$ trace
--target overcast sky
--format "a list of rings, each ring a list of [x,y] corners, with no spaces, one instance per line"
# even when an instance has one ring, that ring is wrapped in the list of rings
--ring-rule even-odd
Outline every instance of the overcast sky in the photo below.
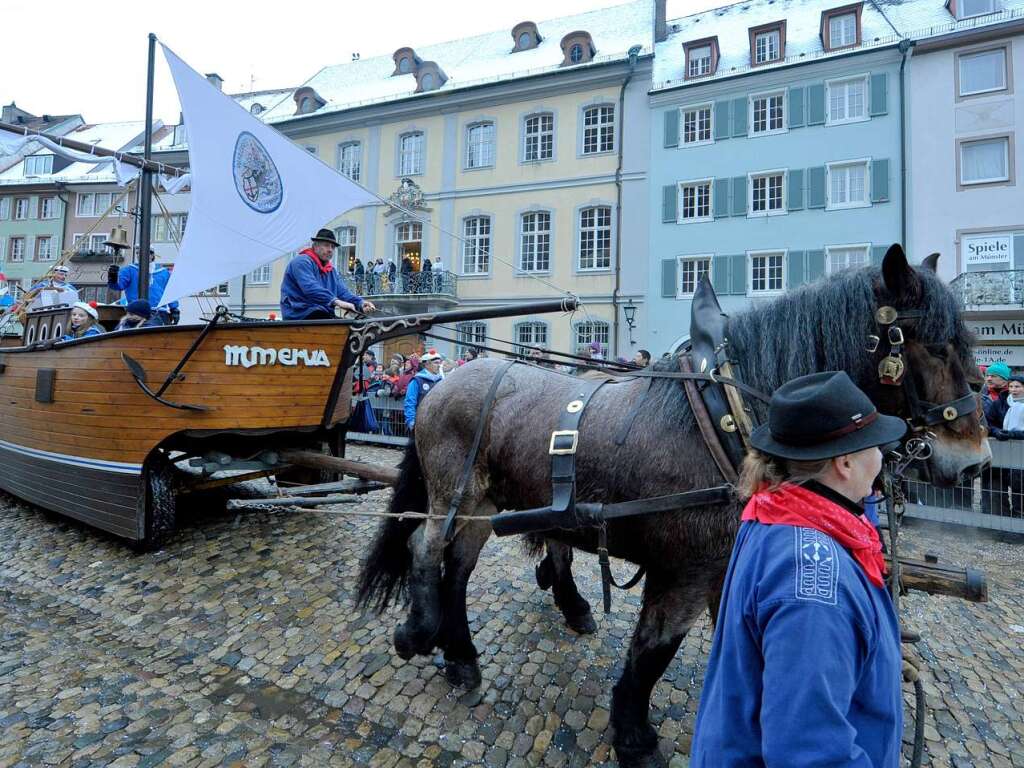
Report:
[[[525,19],[537,21],[619,4],[622,0],[516,0],[508,4],[461,0],[343,0],[329,3],[297,0],[266,4],[231,0],[168,0],[147,3],[136,0],[101,0],[89,4],[76,0],[0,0],[0,26],[4,31],[0,52],[0,103],[12,102],[34,114],[81,114],[88,123],[144,119],[147,36],[150,31],[199,72],[216,72],[224,78],[226,92],[238,92],[299,85],[324,66],[349,61],[354,51],[365,57],[390,53],[402,45],[425,45],[510,27]],[[177,122],[179,109],[173,84],[158,47],[154,115],[168,123]],[[669,18],[727,4],[728,0],[669,0]]]

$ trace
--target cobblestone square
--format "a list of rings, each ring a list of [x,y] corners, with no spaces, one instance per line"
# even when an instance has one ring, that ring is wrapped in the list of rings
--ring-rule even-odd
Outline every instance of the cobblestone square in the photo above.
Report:
[[[533,563],[514,540],[490,540],[470,585],[469,615],[484,674],[481,689],[461,695],[450,690],[434,658],[403,662],[393,654],[389,639],[400,613],[360,614],[351,601],[357,567],[378,520],[334,514],[329,511],[187,511],[180,531],[161,551],[139,556],[112,538],[0,494],[0,766],[311,766],[573,766],[613,764],[608,729],[610,690],[618,675],[639,606],[640,590],[615,594],[611,616],[599,615],[600,589],[595,557],[578,555],[574,569],[581,591],[594,607],[599,632],[584,638],[566,629],[550,597],[533,584]],[[926,766],[1024,766],[1024,542],[1001,541],[967,530],[911,526],[904,533],[905,554],[940,553],[944,562],[975,565],[987,571],[991,602],[981,605],[911,593],[903,602],[905,623],[924,636],[914,652],[927,663]],[[673,765],[685,767],[711,634],[706,618],[692,631],[654,694],[652,716]],[[395,451],[352,445],[350,456],[397,463]],[[389,493],[377,492],[341,509],[383,510]],[[914,700],[906,688],[908,715]]]

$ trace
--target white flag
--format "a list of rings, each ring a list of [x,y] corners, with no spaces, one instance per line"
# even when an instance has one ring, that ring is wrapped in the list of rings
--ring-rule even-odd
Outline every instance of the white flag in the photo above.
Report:
[[[162,45],[173,76],[188,130],[189,155],[191,170],[192,202],[181,250],[161,301],[165,303],[191,295],[251,271],[303,245],[330,220],[355,207],[375,201],[374,196],[250,114]]]

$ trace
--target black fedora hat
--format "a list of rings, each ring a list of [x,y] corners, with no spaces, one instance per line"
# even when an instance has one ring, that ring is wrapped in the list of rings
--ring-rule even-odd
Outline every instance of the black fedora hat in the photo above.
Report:
[[[812,374],[796,378],[781,386],[771,397],[767,424],[758,427],[751,433],[750,444],[763,453],[791,460],[819,460],[852,453],[872,447],[886,445],[900,440],[906,432],[906,424],[899,418],[879,414],[873,403],[852,381],[846,373],[833,371]]]
[[[329,243],[338,248],[339,244],[336,238],[335,234],[329,229],[322,227],[312,239],[313,242],[321,241]]]

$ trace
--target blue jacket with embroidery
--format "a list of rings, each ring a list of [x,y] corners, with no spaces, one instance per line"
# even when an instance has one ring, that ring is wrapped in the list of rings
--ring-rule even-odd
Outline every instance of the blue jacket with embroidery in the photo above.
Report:
[[[901,760],[902,715],[900,635],[889,592],[872,584],[849,553],[828,536],[816,530],[783,525],[765,525],[750,521],[741,525],[729,565],[697,717],[691,753],[691,768],[726,768],[743,766],[897,768]]]
[[[408,385],[404,402],[404,412],[406,424],[409,429],[413,429],[416,417],[416,413],[420,403],[430,390],[442,380],[440,375],[433,374],[424,368],[418,372]]]
[[[88,328],[81,336],[77,337],[72,333],[68,333],[62,336],[61,341],[72,341],[78,338],[86,338],[86,337],[102,335],[103,331],[94,325]]]
[[[337,271],[333,269],[326,273],[322,272],[314,261],[317,257],[308,249],[301,253],[288,264],[281,285],[280,302],[283,320],[300,320],[318,310],[328,312],[332,317],[334,311],[333,302],[336,297],[351,303],[361,312],[363,302],[362,298],[352,293],[344,284]]]
[[[129,264],[119,269],[117,282],[108,282],[108,287],[112,289],[122,291],[125,305],[139,298],[139,267],[135,264]],[[161,307],[160,302],[171,274],[168,269],[153,267],[150,276],[150,282],[148,300],[151,306],[163,311],[170,309],[176,309],[180,306],[177,300]]]

